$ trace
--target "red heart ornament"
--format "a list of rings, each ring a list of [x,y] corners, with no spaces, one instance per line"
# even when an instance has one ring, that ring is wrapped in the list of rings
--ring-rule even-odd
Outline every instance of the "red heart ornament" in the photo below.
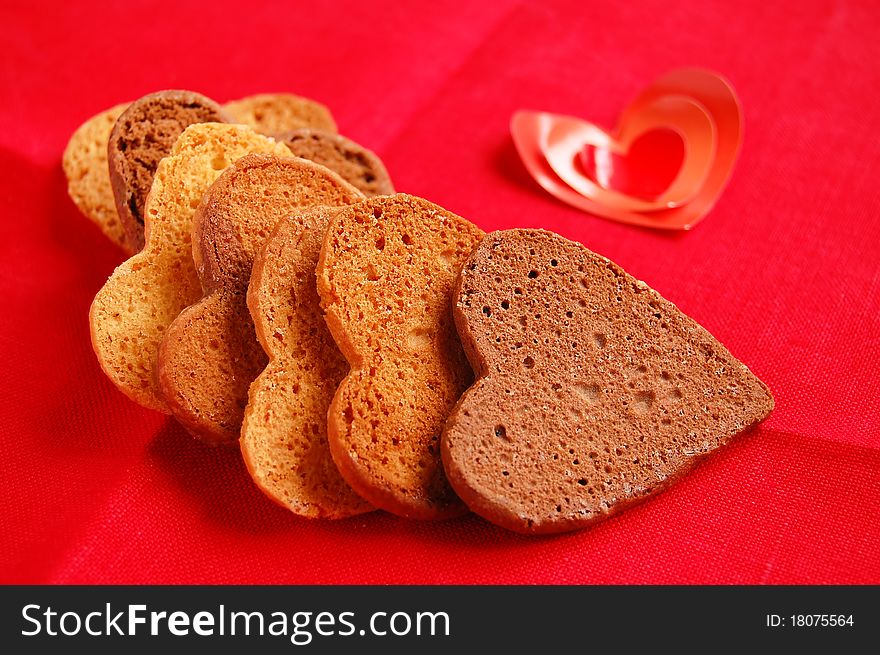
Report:
[[[541,151],[552,169],[567,185],[597,203],[622,211],[653,211],[681,205],[693,198],[707,177],[715,155],[716,135],[713,121],[702,105],[687,97],[669,96],[653,100],[631,113],[628,121],[613,135],[608,134],[593,124],[575,118],[558,116],[541,147]],[[574,166],[574,161],[585,146],[591,145],[607,153],[626,154],[639,136],[663,128],[675,130],[685,144],[684,161],[671,185],[656,199],[648,201],[617,192],[604,186],[594,184]]]
[[[618,154],[613,151],[597,147],[591,144],[582,149],[576,159],[576,163],[587,178],[604,188],[637,198],[650,201],[656,200],[670,187],[681,169],[685,156],[685,144],[678,133],[668,128],[659,128],[640,135],[634,140],[625,154]]]
[[[617,221],[664,229],[690,229],[708,213],[726,184],[740,147],[742,132],[742,116],[738,99],[729,83],[715,73],[697,69],[685,69],[670,73],[650,85],[622,114],[618,128],[613,135],[581,119],[542,112],[517,112],[511,119],[511,131],[515,145],[528,170],[540,185],[557,198],[580,209]],[[668,189],[652,200],[636,197],[607,188],[593,180],[575,165],[575,158],[588,146],[623,155],[638,137],[652,130],[665,128],[677,131],[685,145],[685,157],[678,174]]]

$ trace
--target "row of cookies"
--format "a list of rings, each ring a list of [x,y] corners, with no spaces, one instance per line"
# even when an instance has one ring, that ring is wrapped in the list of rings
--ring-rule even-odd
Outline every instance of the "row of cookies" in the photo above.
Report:
[[[169,153],[175,141],[188,125],[203,122],[239,123],[284,142],[292,153],[330,167],[368,195],[392,193],[393,187],[383,164],[373,153],[339,134],[335,120],[326,105],[294,94],[259,94],[228,102],[222,105],[198,93],[184,90],[168,90],[149,94],[131,103],[121,103],[88,119],[73,134],[61,158],[70,197],[84,215],[95,223],[104,234],[129,256],[141,249],[144,242],[144,206],[158,162]]]
[[[527,533],[561,532],[588,526],[661,489],[688,471],[697,461],[765,418],[774,406],[768,388],[708,332],[649,287],[584,246],[543,230],[507,230],[485,234],[466,220],[420,198],[399,194],[283,219],[254,269],[248,301],[255,319],[267,312],[266,298],[295,297],[295,310],[310,312],[309,330],[296,329],[293,345],[284,345],[284,312],[275,315],[274,331],[257,328],[268,352],[286,352],[282,370],[302,370],[311,357],[338,362],[337,347],[350,370],[336,387],[337,367],[323,390],[328,444],[332,460],[346,482],[373,505],[402,516],[425,519],[449,518],[470,510],[505,528]],[[275,404],[249,405],[242,434],[242,450],[257,480],[254,452],[290,471],[296,465],[283,455],[291,446],[282,433],[252,429],[266,418],[259,412],[285,403],[266,380],[251,387],[251,403],[261,393],[275,398]],[[298,280],[266,290],[266,271],[297,260]],[[286,248],[295,240],[312,240],[311,250]],[[309,387],[294,375],[294,396]],[[312,425],[315,436],[323,425],[320,411]]]
[[[104,371],[121,390],[145,407],[173,413],[191,432],[208,441],[234,443],[238,438],[249,384],[264,367],[266,358],[255,338],[254,327],[243,301],[257,241],[264,238],[281,214],[320,202],[349,202],[370,195],[393,193],[392,182],[376,154],[337,134],[336,123],[326,107],[311,100],[288,94],[257,95],[221,106],[190,91],[162,91],[113,108],[91,118],[74,133],[62,158],[71,199],[108,237],[133,257],[118,268],[93,302],[90,317],[93,346]],[[196,222],[201,235],[191,242],[190,228],[200,197],[223,170],[248,153],[273,153],[284,158],[250,156],[213,191],[216,197],[245,207],[249,190],[263,192],[262,203],[270,208],[260,226],[231,224],[212,219],[209,206]],[[198,338],[200,311],[217,313],[227,329],[205,352],[188,359],[185,345],[192,330]],[[201,381],[187,389],[185,380],[168,373],[179,359],[191,367],[201,364]],[[206,300],[175,323],[168,339],[160,339],[179,311],[201,297],[204,289]],[[299,512],[310,516],[327,515],[326,508],[305,502]],[[165,364],[160,377],[158,353],[161,343]],[[163,388],[169,389],[170,406],[166,403]],[[223,388],[216,396],[211,381]],[[244,187],[244,197],[233,198]],[[199,245],[211,243],[206,252]],[[182,136],[188,126],[197,127]]]
[[[267,495],[303,516],[345,517],[379,507],[410,518],[446,518],[471,509],[505,527],[526,532],[553,532],[585,526],[664,486],[701,457],[764,417],[773,405],[766,387],[704,330],[653,291],[582,246],[546,232],[516,230],[485,235],[471,223],[424,200],[401,194],[370,198],[325,167],[292,156],[287,148],[242,126],[204,122],[186,128],[157,166],[145,204],[146,244],[142,251],[120,267],[96,297],[91,314],[93,344],[104,369],[121,390],[145,406],[171,412],[193,433],[211,442],[239,443],[249,471]]]

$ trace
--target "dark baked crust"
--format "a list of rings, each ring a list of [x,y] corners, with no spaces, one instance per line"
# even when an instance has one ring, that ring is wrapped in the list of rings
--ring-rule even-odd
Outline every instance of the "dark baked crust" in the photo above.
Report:
[[[537,230],[509,230],[488,234],[463,268],[456,289],[455,321],[465,350],[478,378],[451,413],[442,441],[443,463],[452,486],[473,511],[504,527],[525,533],[561,532],[589,525],[659,490],[692,467],[695,462],[768,416],[774,404],[768,388],[703,328],[654,291],[606,259],[553,233]]]
[[[304,128],[283,133],[276,138],[286,144],[294,155],[305,158],[328,167],[369,197],[377,195],[389,195],[394,193],[394,187],[383,163],[376,154],[349,139],[337,134],[315,129]]]
[[[217,103],[195,92],[180,90],[166,90],[147,95],[132,103],[118,118],[109,138],[107,151],[110,178],[117,210],[129,242],[137,252],[144,246],[144,207],[159,161],[169,154],[175,142],[185,128],[192,124],[208,122],[231,122]]]

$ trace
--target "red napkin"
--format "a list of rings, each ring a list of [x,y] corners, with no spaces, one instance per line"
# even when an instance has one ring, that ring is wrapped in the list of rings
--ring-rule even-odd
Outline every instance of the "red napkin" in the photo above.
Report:
[[[0,582],[81,583],[880,583],[880,193],[877,186],[880,67],[880,8],[871,3],[815,2],[807,12],[761,1],[736,4],[634,0],[624,5],[565,1],[311,3],[306,9],[287,3],[177,2],[173,6],[143,0],[115,5],[4,3],[0,9],[0,198],[3,214],[0,242],[0,332],[5,370],[1,377]],[[252,485],[237,454],[200,445],[171,420],[137,407],[104,379],[91,350],[86,317],[91,299],[122,257],[68,200],[59,158],[71,133],[86,117],[117,103],[163,88],[191,88],[221,101],[263,91],[292,91],[329,104],[344,134],[378,151],[399,189],[425,197],[469,218],[486,230],[522,226],[551,228],[618,262],[702,323],[771,386],[778,406],[767,422],[719,453],[669,491],[588,531],[552,538],[521,538],[473,517],[441,523],[417,523],[378,513],[336,523],[301,521],[265,499]],[[745,110],[745,140],[732,180],[709,216],[689,234],[663,234],[591,217],[556,201],[531,181],[508,136],[509,116],[522,107],[582,116],[610,128],[626,103],[651,79],[682,65],[715,69],[733,82]]]

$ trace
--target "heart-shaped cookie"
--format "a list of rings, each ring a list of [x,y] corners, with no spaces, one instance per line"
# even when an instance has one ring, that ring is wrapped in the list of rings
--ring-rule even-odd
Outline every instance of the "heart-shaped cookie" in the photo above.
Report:
[[[230,118],[216,102],[200,94],[186,90],[167,90],[149,94],[131,103],[118,118],[109,137],[107,146],[109,174],[117,210],[128,240],[137,252],[144,246],[145,206],[159,162],[169,154],[181,133],[190,125],[202,123],[231,122]]]
[[[348,484],[365,499],[384,510],[409,518],[445,519],[467,511],[447,483],[440,460],[440,435],[449,412],[471,380],[471,372],[458,339],[452,317],[452,294],[458,270],[484,233],[463,218],[425,200],[404,193],[390,196],[377,196],[336,211],[330,218],[316,272],[317,287],[327,326],[352,369],[335,393],[327,415],[328,440],[334,461]]]
[[[659,490],[691,468],[695,462],[769,415],[774,403],[767,387],[703,328],[646,285],[582,245],[541,230],[509,230],[487,234],[466,263],[456,284],[454,316],[461,341],[477,377],[450,415],[442,438],[442,460],[450,484],[471,510],[504,527],[526,533],[560,532],[587,526]]]
[[[376,154],[342,135],[311,128],[303,128],[278,134],[276,138],[287,146],[295,156],[307,159],[331,169],[366,196],[389,195],[394,193],[394,187],[383,162]]]
[[[327,435],[327,411],[338,385],[348,372],[348,365],[331,337],[321,311],[315,280],[315,271],[328,220],[334,209],[325,206],[297,212],[279,222],[254,261],[247,297],[257,337],[271,361],[251,385],[241,433],[240,446],[245,464],[254,481],[267,496],[297,515],[312,518],[344,518],[374,509],[345,483],[331,456]]]
[[[159,347],[167,328],[183,309],[199,300],[203,295],[192,254],[191,235],[192,220],[205,192],[226,168],[249,153],[266,153],[282,157],[289,156],[289,150],[283,145],[244,126],[219,123],[200,123],[188,126],[175,143],[169,155],[159,162],[145,206],[145,247],[118,267],[97,294],[91,306],[89,317],[92,344],[101,367],[113,383],[124,393],[145,407],[171,413],[158,384],[157,359]]]
[[[101,231],[125,253],[129,256],[135,252],[135,245],[130,242],[117,211],[108,169],[108,140],[118,118],[128,108],[128,103],[123,103],[103,111],[84,122],[72,135],[63,153],[62,164],[68,184],[68,194],[80,211],[97,225]]]
[[[268,135],[276,136],[286,131],[303,128],[312,128],[332,133],[337,133],[337,125],[328,107],[312,99],[288,93],[274,93],[270,94],[258,94],[227,102],[223,108],[236,122],[247,125],[259,132]]]
[[[193,434],[209,443],[238,443],[249,387],[266,365],[266,356],[258,342],[245,300],[254,259],[279,220],[313,206],[334,206],[348,204],[362,199],[363,195],[327,168],[301,158],[262,154],[250,154],[236,161],[206,191],[192,219],[193,258],[204,294],[200,300],[182,311],[166,329],[158,352],[157,369],[158,384],[172,414]]]

